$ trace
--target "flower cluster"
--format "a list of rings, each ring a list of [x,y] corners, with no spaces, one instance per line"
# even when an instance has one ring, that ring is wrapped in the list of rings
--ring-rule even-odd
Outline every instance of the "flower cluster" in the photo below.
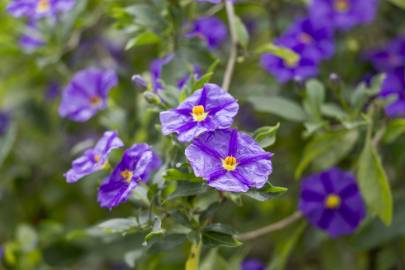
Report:
[[[20,44],[23,49],[28,52],[34,51],[36,49],[45,45],[45,41],[37,27],[37,21],[43,18],[48,18],[52,21],[56,21],[57,15],[62,13],[67,12],[73,8],[75,4],[76,0],[12,0],[7,7],[7,11],[14,17],[26,17],[28,21],[27,27],[20,39]]]
[[[99,189],[98,196],[98,200],[101,207],[112,208],[127,200],[130,195],[132,190],[138,186],[141,182],[145,182],[149,179],[151,172],[160,166],[160,160],[156,154],[148,144],[136,144],[126,150],[121,160],[110,175],[104,180]],[[72,162],[72,168],[64,175],[68,183],[75,183],[83,177],[104,169],[108,168],[108,159],[109,153],[113,150],[124,146],[123,142],[119,138],[116,132],[107,131],[97,143],[94,148],[86,150],[83,155]]]
[[[221,191],[238,192],[245,192],[251,188],[262,188],[272,172],[271,153],[266,152],[248,135],[235,129],[230,128],[239,108],[238,104],[232,96],[215,84],[205,84],[203,88],[196,91],[176,108],[159,113],[163,134],[176,133],[180,142],[193,142],[185,149],[185,154],[196,176],[202,177],[211,186]]]
[[[376,0],[365,1],[363,0],[313,0],[309,7],[309,16],[305,18],[298,18],[287,30],[282,36],[275,40],[275,44],[289,49],[297,54],[298,58],[290,61],[269,53],[264,53],[261,57],[261,64],[264,69],[275,76],[277,80],[283,83],[293,79],[296,80],[303,80],[318,74],[318,67],[320,62],[333,56],[335,48],[334,41],[334,30],[347,30],[356,25],[371,22],[375,15],[377,4]]]
[[[368,56],[376,69],[386,73],[386,77],[384,81],[379,95],[384,98],[391,96],[396,99],[385,107],[385,112],[387,116],[394,118],[398,117],[405,118],[405,38],[399,38],[390,43],[385,48],[374,51]]]
[[[358,226],[365,217],[365,207],[364,202],[361,196],[354,175],[336,168],[333,168],[326,171],[312,175],[302,180],[300,197],[299,208],[311,224],[325,231],[333,237],[351,234]]]

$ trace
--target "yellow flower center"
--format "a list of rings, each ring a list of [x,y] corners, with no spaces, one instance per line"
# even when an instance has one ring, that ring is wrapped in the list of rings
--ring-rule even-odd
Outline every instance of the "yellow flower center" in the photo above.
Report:
[[[125,170],[120,173],[121,175],[127,183],[130,183],[132,179],[133,175],[133,174],[134,173],[129,170]]]
[[[94,156],[94,160],[97,162],[99,162],[101,158],[99,154],[95,154]]]
[[[289,67],[293,68],[297,66],[300,60],[300,57],[294,58],[296,57],[292,57],[284,59],[284,64],[288,67]]]
[[[102,99],[98,96],[93,96],[90,98],[90,102],[91,106],[95,107],[101,104],[102,103]]]
[[[335,209],[339,207],[341,203],[341,199],[338,195],[334,194],[329,194],[331,195],[328,195],[324,202],[326,207],[327,208],[331,209]]]
[[[194,121],[199,122],[205,120],[208,114],[209,113],[205,112],[204,106],[200,105],[196,105],[198,106],[194,106],[192,110],[192,116]]]
[[[313,40],[313,39],[309,34],[305,33],[301,33],[299,36],[299,40],[304,43],[307,44],[311,43]]]
[[[237,161],[235,157],[231,156],[227,156],[223,161],[222,159],[222,165],[225,170],[230,171],[234,171],[236,169],[237,165]]]
[[[349,4],[348,0],[335,0],[334,5],[335,9],[340,12],[346,12],[349,8]]]
[[[37,6],[37,12],[44,13],[42,12],[47,12],[50,8],[50,4],[49,0],[39,0]]]

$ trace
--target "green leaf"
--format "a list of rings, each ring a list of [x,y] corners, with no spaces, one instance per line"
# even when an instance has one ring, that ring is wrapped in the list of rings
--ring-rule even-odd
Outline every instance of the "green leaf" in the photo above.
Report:
[[[15,141],[17,133],[17,129],[15,124],[10,124],[10,125],[6,133],[1,136],[0,137],[0,169],[2,165],[2,164],[10,152]]]
[[[295,172],[295,178],[299,179],[307,166],[313,162],[316,166],[317,170],[323,170],[331,167],[335,165],[345,157],[351,150],[354,146],[358,138],[358,131],[353,129],[354,130],[343,130],[324,133],[314,136],[309,143],[305,146],[302,158]]]
[[[321,107],[325,99],[325,90],[323,85],[318,81],[314,79],[312,79],[306,82],[306,96],[304,100],[304,107],[308,113],[312,116],[313,120],[317,120],[317,121],[321,120]]]
[[[276,140],[276,134],[280,126],[280,123],[278,123],[274,126],[265,126],[258,129],[253,133],[253,137],[259,144],[262,148],[265,148],[270,146],[274,144]]]
[[[322,115],[342,121],[344,119],[348,117],[347,113],[346,113],[337,105],[333,103],[326,103],[321,105],[321,111]]]
[[[285,61],[291,63],[295,63],[299,61],[300,60],[300,56],[289,48],[278,46],[273,43],[268,43],[257,49],[256,52],[257,54],[266,53],[270,53],[281,58]]]
[[[190,253],[186,262],[185,270],[198,270],[199,268],[199,262],[202,245],[201,241],[200,243],[196,244],[194,244],[191,246]]]
[[[405,119],[396,119],[391,121],[390,121],[388,125],[384,134],[384,142],[389,143],[393,142],[394,141],[401,135],[405,133]]]
[[[307,118],[305,111],[301,107],[301,106],[294,102],[288,99],[282,97],[274,96],[268,97],[270,96],[252,96],[247,98],[252,104],[257,111],[269,113],[277,115],[288,120],[298,122],[304,122]]]
[[[281,241],[277,243],[275,250],[273,254],[272,258],[270,258],[270,262],[267,268],[269,270],[280,270],[285,269],[286,264],[291,253],[296,245],[296,244],[303,233],[306,226],[306,223],[302,222],[294,228],[294,229],[289,235],[289,236],[285,241]]]
[[[197,195],[203,193],[207,191],[207,185],[204,183],[196,183],[185,181],[178,181],[176,190],[167,197],[167,200],[170,200],[181,197],[185,197]]]
[[[92,228],[91,227],[88,231],[90,235],[95,235],[99,233],[100,231],[105,234],[108,233],[122,233],[120,234],[131,232],[141,227],[146,224],[143,218],[141,222],[139,218],[131,217],[129,218],[117,218],[108,220],[101,223]]]
[[[280,187],[274,186],[269,183],[265,186],[265,187],[259,190],[252,190],[252,189],[245,193],[244,194],[244,195],[259,201],[266,201],[273,198],[277,197],[285,193],[288,189],[284,187]]]
[[[363,196],[370,210],[380,218],[386,225],[390,224],[392,220],[393,204],[390,186],[384,169],[380,157],[372,143],[371,136],[367,136],[366,142],[358,163],[358,181]]]
[[[359,111],[363,109],[364,105],[369,101],[369,98],[377,94],[380,90],[385,77],[384,73],[379,75],[374,77],[373,78],[369,87],[364,82],[359,84],[355,90],[353,92],[350,99],[351,103],[352,106]]]
[[[235,16],[235,25],[238,42],[243,48],[247,48],[249,41],[249,34],[246,28],[241,19],[237,16]]]
[[[388,1],[397,6],[403,9],[405,9],[405,0],[388,0]]]
[[[153,44],[160,42],[160,37],[156,34],[155,33],[150,31],[146,31],[129,40],[126,45],[125,49],[128,50],[136,46],[148,45]]]
[[[18,226],[17,231],[17,239],[19,243],[21,248],[24,252],[28,252],[33,250],[37,244],[38,240],[38,238],[37,234],[34,229],[31,226],[24,224]]]
[[[163,176],[166,181],[187,181],[202,182],[202,179],[198,177],[194,176],[194,174],[184,172],[174,168],[169,168],[171,169],[167,169],[167,170]]]
[[[134,268],[135,268],[137,261],[142,257],[145,252],[143,249],[137,249],[130,251],[126,253],[125,252],[124,259],[125,262],[129,267]]]
[[[241,243],[241,242],[236,239],[234,235],[235,233],[233,229],[227,225],[223,224],[211,224],[204,229],[202,236],[204,245],[209,246],[217,246],[236,247],[242,244]]]
[[[76,262],[84,255],[84,249],[79,246],[75,244],[63,241],[57,241],[44,249],[43,254],[45,262],[49,265],[55,267],[65,267],[73,265]]]
[[[212,249],[210,249],[208,254],[202,261],[201,265],[200,270],[204,270],[223,269],[229,269],[227,261],[218,253],[218,249],[214,248]]]

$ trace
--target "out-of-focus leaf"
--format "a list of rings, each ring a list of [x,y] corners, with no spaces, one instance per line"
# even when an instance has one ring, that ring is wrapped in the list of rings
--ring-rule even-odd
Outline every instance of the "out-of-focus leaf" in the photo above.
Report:
[[[299,55],[290,49],[285,47],[278,46],[273,43],[269,43],[264,45],[256,50],[256,53],[260,54],[263,53],[270,53],[281,58],[285,61],[293,63],[299,61],[300,57]]]
[[[206,256],[202,261],[201,265],[200,270],[204,270],[223,269],[229,269],[227,261],[218,253],[218,249],[214,248],[212,250],[211,248],[209,252]]]
[[[397,119],[390,121],[389,124],[388,123],[384,136],[384,142],[389,143],[393,142],[394,141],[401,135],[405,133],[405,119]]]
[[[145,241],[144,245],[149,244],[150,244],[158,237],[159,237],[164,234],[165,230],[161,227],[161,222],[160,218],[156,217],[155,216],[154,223],[152,229],[152,231],[145,236]]]
[[[124,256],[124,260],[127,265],[132,268],[134,268],[135,267],[137,262],[143,255],[145,251],[141,249],[136,249],[131,251],[130,251],[125,254]]]
[[[379,220],[375,219],[361,228],[359,232],[354,235],[351,242],[354,248],[358,250],[368,250],[372,249],[389,241],[405,235],[405,201],[404,200],[400,201],[396,201],[395,205],[395,209],[393,217],[392,224],[388,227],[384,226],[384,224]]]
[[[366,142],[358,163],[358,180],[362,195],[367,203],[369,209],[381,219],[386,225],[390,224],[392,220],[393,204],[390,186],[384,169],[380,157],[372,143],[371,136],[367,136]]]
[[[253,136],[257,143],[258,142],[261,147],[264,148],[268,147],[274,144],[276,140],[276,134],[280,126],[280,123],[278,123],[274,126],[265,126],[258,129],[254,131]]]
[[[148,31],[146,31],[129,40],[126,45],[125,49],[128,50],[136,46],[148,45],[160,42],[160,37],[156,34],[154,32]]]
[[[33,228],[31,226],[27,225],[20,225],[17,229],[17,239],[19,243],[21,248],[24,252],[28,252],[34,249],[37,244],[38,238],[37,234]]]
[[[178,181],[176,190],[167,197],[167,200],[171,200],[176,198],[197,195],[203,193],[207,191],[207,185],[203,183],[196,183],[184,181]]]
[[[266,201],[273,198],[277,197],[285,193],[288,189],[284,187],[280,187],[274,186],[269,183],[265,186],[265,187],[259,190],[252,190],[252,189],[245,193],[242,194],[245,195],[258,201]]]
[[[302,174],[309,164],[313,162],[316,166],[317,170],[323,170],[332,167],[345,157],[348,154],[355,144],[358,138],[358,130],[341,130],[334,132],[328,132],[314,136],[309,143],[305,146],[302,158],[295,172],[295,177],[296,179],[300,178]]]
[[[43,254],[45,262],[49,265],[55,267],[65,267],[70,266],[76,262],[81,258],[84,253],[84,249],[75,244],[67,242],[62,241],[58,241],[49,246],[44,249]]]
[[[167,181],[190,181],[201,182],[202,179],[198,177],[195,177],[194,174],[184,172],[174,168],[170,168],[169,170],[168,168],[163,177]]]
[[[141,229],[146,225],[147,221],[146,217],[142,216],[137,217],[119,218],[111,219],[101,223],[87,230],[87,234],[94,236],[119,233],[123,234],[132,232]]]
[[[281,241],[277,243],[275,250],[272,257],[271,256],[269,264],[267,268],[269,270],[281,270],[285,269],[286,264],[291,253],[299,239],[303,233],[307,223],[301,222],[296,227],[293,232],[290,233],[288,238],[284,241]]]
[[[351,99],[351,104],[354,108],[358,110],[362,110],[364,106],[369,99],[371,97],[375,95],[380,91],[381,87],[382,84],[385,78],[385,74],[380,74],[382,75],[375,76],[372,80],[369,87],[364,82],[359,84],[358,86],[353,92],[350,99]]]
[[[203,241],[204,245],[211,246],[218,246],[237,247],[237,246],[241,245],[241,242],[236,239],[234,235],[235,233],[233,229],[227,225],[223,224],[211,224],[205,228],[202,235],[203,237]]]
[[[269,113],[277,115],[288,120],[298,122],[302,122],[306,120],[307,116],[304,110],[295,102],[285,98],[276,96],[252,96],[247,98],[252,104],[257,111]]]
[[[403,9],[405,9],[405,0],[388,0],[388,1],[397,6]]]
[[[17,133],[17,129],[15,124],[10,124],[10,125],[7,131],[4,135],[0,136],[0,169],[2,165],[2,164],[10,152],[16,138]]]
[[[246,28],[241,19],[237,16],[235,16],[235,26],[238,42],[243,48],[247,48],[249,41],[249,34]]]
[[[348,115],[337,105],[333,103],[325,103],[321,105],[321,113],[325,116],[337,119],[337,120],[341,120],[345,119]]]

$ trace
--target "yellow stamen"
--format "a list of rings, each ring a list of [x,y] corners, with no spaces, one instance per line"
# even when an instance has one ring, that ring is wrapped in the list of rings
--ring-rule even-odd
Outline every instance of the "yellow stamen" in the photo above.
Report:
[[[296,57],[292,57],[284,59],[284,62],[285,66],[292,68],[296,67],[298,64],[300,60],[300,56]]]
[[[331,195],[328,195],[324,202],[326,207],[327,208],[331,209],[335,209],[339,207],[341,203],[341,199],[338,195],[334,194],[329,194]]]
[[[95,154],[94,157],[93,157],[96,162],[99,162],[101,158],[99,154]]]
[[[92,96],[90,99],[90,104],[94,107],[95,107],[101,104],[102,103],[102,99],[98,96]]]
[[[199,122],[205,120],[208,115],[208,114],[205,110],[204,106],[200,105],[196,105],[198,106],[194,106],[192,110],[192,116],[194,121]]]
[[[307,44],[311,43],[313,40],[313,38],[308,34],[303,32],[303,34],[302,32],[299,36],[299,40],[304,43]]]
[[[334,5],[335,9],[340,12],[346,12],[349,8],[349,4],[348,0],[335,0]]]
[[[120,173],[121,175],[127,183],[130,183],[132,179],[133,175],[133,174],[134,173],[129,170],[125,170]]]
[[[36,8],[37,12],[41,13],[46,12],[50,9],[50,5],[49,0],[39,0]]]
[[[231,156],[227,156],[223,161],[222,159],[222,165],[225,170],[230,171],[234,171],[236,169],[237,165],[237,161],[235,157]]]

